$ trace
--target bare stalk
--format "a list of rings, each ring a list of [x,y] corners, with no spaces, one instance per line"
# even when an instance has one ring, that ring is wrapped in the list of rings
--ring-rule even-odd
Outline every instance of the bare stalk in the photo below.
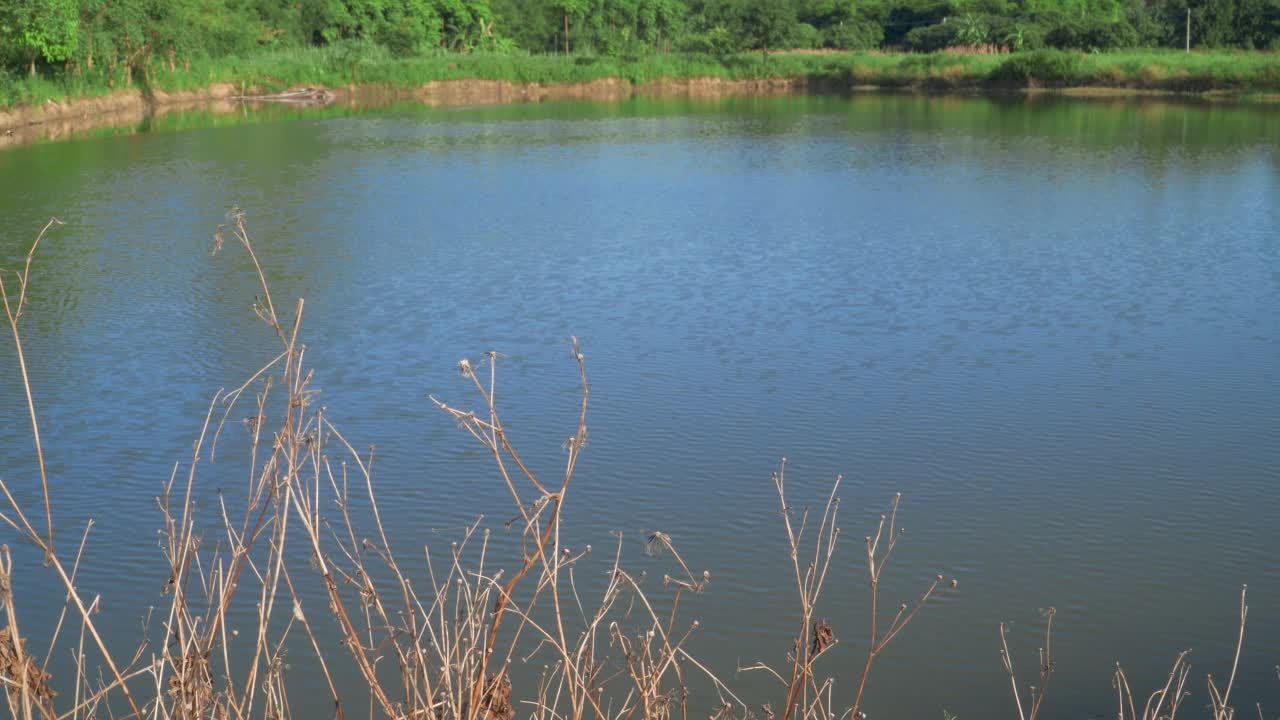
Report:
[[[1247,592],[1248,586],[1244,585],[1241,590],[1239,624],[1237,642],[1231,670],[1226,686],[1220,691],[1216,685],[1212,676],[1208,677],[1207,683],[1214,716],[1214,720],[1230,720],[1234,715],[1234,709],[1229,704],[1230,695],[1234,684],[1239,664],[1248,612],[1247,599]]]
[[[1052,637],[1052,622],[1056,614],[1055,608],[1050,607],[1044,613],[1046,621],[1044,644],[1039,650],[1039,685],[1030,687],[1029,703],[1025,706],[1020,693],[1013,661],[1007,640],[1007,626],[1002,622],[999,629],[1001,641],[1001,659],[1008,676],[1020,720],[1036,720],[1039,716],[1054,668],[1051,645]]]
[[[140,715],[140,710],[128,688],[121,672],[112,658],[71,578],[55,552],[53,543],[52,514],[38,421],[19,329],[19,320],[26,305],[31,265],[34,254],[44,236],[50,228],[62,222],[56,218],[50,220],[41,231],[26,256],[23,271],[16,273],[19,284],[17,301],[12,303],[0,272],[0,294],[10,326],[24,388],[38,461],[47,527],[43,537],[35,529],[5,483],[0,480],[0,486],[18,523],[5,516],[6,521],[43,551],[46,565],[53,566],[69,596],[75,604],[88,630],[134,713]]]
[[[53,551],[53,529],[49,491],[37,414],[32,392],[18,324],[26,305],[28,284],[33,257],[40,243],[51,227],[63,225],[62,221],[56,218],[51,218],[39,233],[26,255],[22,271],[14,273],[19,285],[17,301],[11,305],[8,292],[3,279],[4,273],[0,270],[0,294],[10,326],[16,351],[31,424],[41,482],[47,527],[46,542],[46,564],[50,561]]]
[[[858,683],[854,702],[849,715],[856,720],[865,716],[861,709],[862,698],[874,660],[907,626],[939,588],[943,581],[943,575],[936,575],[930,584],[913,604],[901,603],[884,633],[879,632],[878,603],[880,584],[884,569],[905,529],[896,525],[896,518],[901,499],[901,492],[894,497],[888,516],[882,513],[875,535],[865,537],[866,556],[870,594],[869,633],[868,649]],[[949,585],[956,588],[957,582],[954,578]]]

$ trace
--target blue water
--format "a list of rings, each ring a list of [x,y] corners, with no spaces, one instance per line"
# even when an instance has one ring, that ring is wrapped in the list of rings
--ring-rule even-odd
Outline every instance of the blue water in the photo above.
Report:
[[[389,532],[408,558],[483,514],[495,534],[496,565],[516,563],[511,502],[483,450],[429,403],[429,393],[459,405],[475,404],[456,362],[496,349],[505,422],[532,465],[554,476],[577,416],[577,377],[567,338],[581,338],[591,384],[590,439],[565,510],[565,543],[605,548],[623,531],[623,559],[660,577],[672,560],[642,554],[643,531],[664,530],[710,586],[682,606],[701,625],[689,647],[751,703],[782,703],[766,676],[735,671],[758,660],[783,664],[799,617],[771,473],[785,455],[791,504],[820,505],[835,475],[842,474],[842,545],[820,609],[842,640],[824,666],[850,694],[866,647],[866,568],[861,541],[899,490],[906,533],[887,572],[882,602],[896,607],[940,572],[960,585],[930,605],[875,664],[868,708],[871,717],[1009,717],[1013,710],[998,653],[998,623],[1012,622],[1015,657],[1032,680],[1042,608],[1056,607],[1052,717],[1100,717],[1114,712],[1110,676],[1117,660],[1144,691],[1162,681],[1175,652],[1192,647],[1192,711],[1207,703],[1203,675],[1229,673],[1242,583],[1249,583],[1250,614],[1235,700],[1279,707],[1280,492],[1280,115],[1267,107],[871,96],[397,110],[30,146],[0,153],[3,266],[12,268],[49,215],[66,220],[39,251],[23,333],[43,430],[61,550],[69,553],[88,516],[96,522],[80,572],[81,591],[101,595],[107,636],[129,648],[146,607],[165,604],[155,497],[178,461],[185,462],[214,391],[238,384],[279,350],[251,310],[257,278],[237,247],[210,257],[211,234],[230,206],[243,207],[278,306],[306,297],[303,337],[326,411],[358,448],[377,444],[376,480]],[[39,486],[15,356],[0,355],[0,476],[35,504]],[[0,536],[18,551],[15,582],[26,635],[46,639],[63,601],[54,578],[7,527]],[[226,459],[202,469],[196,495],[212,511],[217,490],[243,487],[245,433],[237,415],[226,429]],[[297,661],[295,708],[326,708],[314,669]]]

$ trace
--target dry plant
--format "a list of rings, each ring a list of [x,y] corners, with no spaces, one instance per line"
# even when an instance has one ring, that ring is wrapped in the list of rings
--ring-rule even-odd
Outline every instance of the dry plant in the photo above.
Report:
[[[21,339],[20,321],[27,304],[30,273],[35,252],[50,229],[63,223],[55,218],[50,220],[39,233],[25,257],[22,270],[11,273],[17,283],[16,298],[11,298],[12,285],[4,283],[5,272],[0,272],[0,294],[16,351],[31,424],[40,478],[46,529],[42,536],[6,482],[0,479],[0,485],[10,512],[0,512],[0,518],[23,538],[30,541],[43,552],[45,564],[53,567],[70,604],[75,604],[82,631],[90,636],[112,676],[102,693],[112,688],[119,688],[135,715],[141,712],[126,683],[127,666],[123,669],[110,654],[92,618],[91,603],[87,605],[74,584],[74,571],[68,572],[66,565],[55,551],[49,487],[37,414]],[[27,720],[33,717],[54,717],[51,705],[52,692],[47,688],[48,676],[41,670],[33,673],[35,662],[26,649],[26,640],[20,636],[15,606],[12,567],[6,548],[3,575],[0,579],[8,624],[2,651],[9,661],[4,666],[4,689],[14,716]],[[55,629],[46,658],[52,655],[62,624],[61,620]]]
[[[507,568],[491,557],[491,532],[477,519],[444,551],[428,549],[410,565],[392,548],[374,488],[374,449],[358,450],[329,418],[300,338],[305,302],[299,298],[286,313],[277,308],[241,212],[233,209],[214,235],[214,253],[238,245],[252,263],[259,288],[252,309],[273,335],[272,358],[235,387],[213,395],[187,458],[175,465],[156,496],[166,574],[163,605],[146,618],[138,646],[113,656],[94,621],[102,600],[82,594],[75,581],[93,522],[86,524],[74,555],[54,543],[53,495],[20,331],[34,254],[55,220],[42,229],[18,273],[0,274],[0,292],[17,356],[39,468],[40,508],[30,508],[0,479],[6,506],[0,518],[42,554],[65,601],[43,652],[33,652],[20,630],[17,587],[35,579],[16,575],[8,547],[0,548],[0,684],[13,718],[51,720],[123,716],[156,720],[287,720],[295,716],[286,676],[290,648],[309,648],[338,720],[350,713],[401,720],[687,720],[710,709],[711,720],[742,720],[754,715],[741,698],[687,648],[700,623],[679,617],[688,597],[704,592],[711,574],[693,571],[665,531],[644,532],[645,552],[671,558],[660,590],[647,589],[645,576],[623,566],[624,536],[618,533],[601,577],[579,575],[592,546],[575,551],[562,540],[562,516],[587,438],[589,385],[584,354],[575,338],[569,343],[579,387],[576,424],[564,445],[564,466],[545,476],[526,462],[503,421],[498,401],[498,354],[458,363],[465,388],[475,396],[474,410],[431,398],[436,406],[485,449],[518,514],[510,521],[518,554]],[[865,543],[869,606],[866,645],[851,704],[837,703],[834,678],[818,673],[817,664],[840,645],[833,626],[818,613],[840,535],[838,477],[817,516],[788,505],[784,462],[774,477],[799,605],[796,636],[781,672],[761,662],[749,667],[777,678],[782,720],[859,720],[873,663],[944,587],[940,574],[889,616],[879,605],[884,573],[904,530],[898,526],[899,494]],[[200,470],[214,460],[228,427],[242,424],[246,432],[243,487],[233,495],[218,493],[211,517],[197,517]],[[1169,681],[1150,701],[1140,720],[1173,717],[1186,679],[1185,656],[1179,656]],[[1038,718],[1052,666],[1047,626],[1040,683],[1024,709],[1006,642],[1002,651],[1022,720]],[[1222,691],[1209,680],[1216,720],[1229,720],[1236,666]],[[59,697],[48,664],[58,652],[72,660]],[[1117,669],[1122,719],[1139,720],[1122,671]],[[308,586],[323,596],[327,612],[311,613],[304,605]],[[690,702],[690,687],[695,677],[715,695]],[[540,668],[533,678],[512,678],[516,663]],[[772,704],[763,706],[765,720],[775,720]],[[1246,610],[1242,593],[1241,640]]]
[[[884,632],[878,632],[879,621],[877,615],[880,584],[884,569],[898,541],[905,532],[905,528],[896,525],[897,514],[901,498],[901,492],[894,497],[886,528],[886,516],[882,514],[875,534],[865,538],[871,604],[870,619],[870,639],[865,661],[859,680],[857,693],[851,711],[854,720],[861,718],[860,705],[872,665],[876,658],[901,632],[939,588],[944,578],[941,574],[935,576],[931,583],[908,610],[909,604],[903,601],[897,608],[895,614]],[[955,589],[958,580],[952,579],[950,587]]]
[[[1117,717],[1121,720],[1151,720],[1174,719],[1183,701],[1187,696],[1185,689],[1190,666],[1186,659],[1190,651],[1186,650],[1177,654],[1164,685],[1150,694],[1143,706],[1141,714],[1138,714],[1133,693],[1122,667],[1117,662],[1112,685],[1117,692]]]
[[[460,673],[449,690],[457,717],[475,718],[472,707],[502,718],[510,695],[508,671],[523,635],[531,634],[535,650],[521,660],[541,654],[548,659],[532,698],[525,702],[530,717],[547,719],[595,717],[611,719],[688,717],[686,672],[691,668],[708,676],[719,694],[719,708],[746,709],[730,689],[684,648],[699,623],[679,624],[677,614],[683,594],[702,592],[710,578],[709,572],[695,574],[675,549],[670,536],[659,531],[647,534],[646,549],[652,554],[670,552],[679,568],[677,576],[664,575],[664,586],[672,589],[671,610],[661,614],[641,586],[639,579],[621,567],[621,533],[604,592],[594,610],[586,610],[575,579],[575,566],[591,549],[576,554],[562,544],[560,518],[580,455],[588,440],[586,420],[589,391],[583,354],[576,338],[569,345],[579,373],[581,396],[577,428],[564,444],[568,460],[554,483],[540,480],[513,445],[496,406],[498,354],[491,352],[476,364],[464,359],[458,367],[479,398],[481,410],[462,410],[433,397],[433,402],[487,450],[519,514],[512,522],[521,528],[522,560],[511,576],[474,574],[481,600],[472,610],[484,632],[467,644],[461,662],[468,672]],[[515,629],[505,647],[499,645],[499,633],[508,615],[514,616]],[[487,619],[478,615],[490,597],[494,608]],[[615,649],[620,663],[610,663],[606,650]],[[492,698],[501,700],[501,713],[494,709]],[[630,621],[633,609],[640,619]]]
[[[1007,625],[1002,622],[999,628],[1001,643],[1001,660],[1010,682],[1019,720],[1036,720],[1039,716],[1054,668],[1052,653],[1052,623],[1057,611],[1051,607],[1042,612],[1046,620],[1044,645],[1038,650],[1039,666],[1039,684],[1028,687],[1029,701],[1025,706],[1020,692],[1013,659],[1007,642]]]
[[[1139,715],[1133,692],[1123,669],[1117,662],[1113,678],[1113,687],[1117,693],[1118,720],[1175,720],[1182,703],[1189,695],[1186,686],[1191,667],[1187,660],[1191,651],[1187,649],[1177,654],[1164,684],[1148,696]],[[1232,720],[1235,716],[1235,709],[1229,702],[1239,666],[1248,612],[1246,584],[1241,589],[1238,633],[1231,670],[1226,685],[1220,689],[1211,674],[1207,676],[1207,686],[1213,720]],[[1258,716],[1262,717],[1261,704],[1256,704]],[[1280,676],[1280,666],[1276,672]]]
[[[852,705],[839,707],[834,698],[834,680],[829,677],[819,680],[814,671],[814,664],[838,643],[832,627],[825,618],[814,622],[816,608],[829,573],[840,530],[837,524],[839,500],[836,494],[843,479],[837,476],[819,519],[811,555],[801,556],[809,514],[808,509],[801,511],[797,524],[792,521],[793,512],[786,499],[785,458],[773,478],[781,509],[800,606],[800,622],[785,674],[762,662],[741,669],[764,671],[775,677],[785,689],[782,720],[797,716],[807,720],[852,719],[866,718],[861,704],[874,661],[907,626],[930,599],[944,588],[942,575],[937,575],[913,602],[901,602],[886,627],[879,615],[879,596],[884,570],[905,529],[896,524],[902,493],[894,495],[889,513],[881,515],[875,533],[865,537],[865,556],[867,565],[869,593],[869,634],[865,656]],[[765,705],[763,712],[767,720],[774,718],[773,706]],[[949,586],[955,588],[958,582],[953,579]]]
[[[829,571],[840,532],[836,523],[839,506],[838,490],[843,478],[837,476],[821,514],[811,557],[802,558],[802,540],[810,516],[807,508],[801,512],[797,528],[792,521],[792,512],[786,502],[785,457],[773,479],[787,536],[789,553],[800,605],[800,623],[790,657],[790,670],[787,678],[761,662],[744,669],[764,670],[773,674],[786,688],[782,719],[789,720],[798,709],[803,716],[831,717],[833,683],[829,678],[819,682],[813,671],[815,662],[838,642],[830,625],[825,618],[814,623],[814,614]],[[772,708],[766,707],[765,717],[772,715]]]
[[[943,54],[952,55],[978,55],[1007,54],[1011,52],[1010,46],[994,43],[980,43],[978,44],[973,44],[949,46],[938,51]]]
[[[745,705],[685,647],[699,623],[679,620],[681,598],[706,588],[710,573],[693,573],[665,532],[649,533],[646,547],[674,556],[673,572],[663,577],[670,601],[651,600],[642,580],[622,567],[623,536],[619,533],[606,583],[593,608],[578,590],[575,568],[591,547],[575,553],[561,543],[561,511],[587,438],[586,415],[589,390],[582,350],[571,343],[582,387],[578,425],[565,444],[567,462],[555,482],[542,482],[523,461],[503,426],[495,400],[497,354],[486,355],[487,383],[465,359],[459,366],[481,400],[480,414],[436,403],[491,451],[498,472],[516,504],[523,551],[514,572],[490,568],[488,531],[475,522],[442,560],[426,549],[424,591],[419,590],[390,544],[373,488],[373,451],[358,452],[320,407],[300,335],[305,303],[300,298],[287,315],[278,310],[240,211],[233,209],[214,235],[214,254],[233,243],[244,249],[260,284],[253,309],[278,341],[276,355],[241,384],[213,396],[187,462],[176,464],[156,499],[161,521],[161,551],[167,565],[166,605],[156,615],[157,641],[144,640],[123,663],[109,652],[93,621],[100,600],[81,597],[70,569],[53,545],[53,509],[19,327],[34,253],[55,219],[38,236],[18,273],[16,298],[0,283],[26,393],[40,470],[46,530],[37,530],[30,513],[0,480],[10,510],[0,517],[38,548],[56,571],[81,629],[72,653],[76,674],[70,708],[54,711],[50,676],[19,634],[12,565],[6,549],[0,557],[0,600],[7,615],[0,631],[0,679],[15,718],[81,718],[114,713],[112,697],[122,697],[132,718],[292,718],[285,676],[287,650],[296,642],[310,645],[333,702],[333,717],[344,719],[351,706],[340,697],[337,674],[355,672],[366,688],[370,716],[443,720],[510,720],[518,714],[509,671],[512,662],[545,659],[545,668],[520,714],[539,719],[688,717],[687,672],[705,673],[716,690],[721,714],[745,714]],[[196,518],[197,470],[213,459],[230,418],[246,403],[249,443],[243,498],[235,506],[219,492],[215,518]],[[318,628],[303,607],[304,595],[290,559],[304,550],[327,599],[329,620]],[[336,633],[348,662],[325,651]],[[53,655],[63,623],[59,620],[44,659]],[[254,620],[245,633],[235,626],[232,616]],[[110,675],[93,674],[97,664],[106,664]]]

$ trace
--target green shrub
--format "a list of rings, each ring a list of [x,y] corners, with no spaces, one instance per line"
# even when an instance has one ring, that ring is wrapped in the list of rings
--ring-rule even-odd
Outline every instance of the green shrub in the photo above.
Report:
[[[0,107],[10,107],[24,100],[18,86],[18,80],[15,72],[7,68],[4,68],[0,70]]]
[[[990,28],[986,19],[981,15],[974,13],[966,13],[955,19],[956,31],[956,39],[959,44],[971,46],[985,44],[989,40]]]
[[[884,39],[884,33],[883,28],[879,23],[871,21],[851,21],[828,27],[823,33],[823,47],[841,50],[865,50],[878,47]]]
[[[1045,45],[1060,49],[1074,49],[1091,51],[1130,48],[1136,46],[1139,40],[1138,32],[1126,21],[1109,22],[1098,20],[1072,21],[1057,25],[1045,35]]]
[[[1142,5],[1133,5],[1126,10],[1125,19],[1134,30],[1137,36],[1136,46],[1157,47],[1165,43],[1167,38],[1174,33],[1170,23],[1163,21],[1154,13]]]
[[[956,23],[944,23],[930,26],[916,28],[907,33],[904,40],[905,45],[910,49],[917,52],[933,52],[957,44],[959,35]]]
[[[1044,49],[1022,53],[1015,53],[993,70],[988,79],[991,84],[1004,87],[1063,86],[1079,74],[1080,60],[1078,55],[1055,49]]]
[[[822,34],[817,28],[810,24],[806,23],[797,23],[793,28],[788,43],[791,48],[816,48],[821,47],[823,43]]]
[[[890,45],[904,44],[907,37],[913,30],[941,24],[949,17],[956,13],[956,5],[950,0],[915,0],[894,5],[890,11],[884,27],[885,42]]]
[[[1022,50],[1039,50],[1047,47],[1046,38],[1050,28],[1043,24],[1037,23],[1030,23],[1024,24],[1018,23],[1019,27],[1021,31],[1023,40]]]
[[[991,16],[986,18],[988,25],[988,35],[990,42],[1008,47],[1014,52],[1027,49],[1026,40],[1026,25],[1013,18],[998,16]]]
[[[691,33],[681,37],[676,48],[681,52],[686,53],[719,57],[727,56],[735,51],[736,43],[728,29],[723,26],[716,26],[703,33]]]

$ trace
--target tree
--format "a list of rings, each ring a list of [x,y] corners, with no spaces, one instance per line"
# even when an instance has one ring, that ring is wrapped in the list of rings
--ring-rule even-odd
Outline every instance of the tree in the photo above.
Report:
[[[1192,27],[1194,44],[1209,47],[1221,47],[1236,44],[1238,40],[1238,8],[1236,0],[1201,0],[1192,3]]]
[[[493,15],[494,32],[501,36],[510,37],[518,47],[535,52],[555,51],[559,45],[559,34],[558,29],[561,23],[560,13],[546,0],[489,0]]]
[[[640,31],[645,40],[664,52],[668,51],[670,38],[678,32],[683,18],[688,15],[689,9],[682,0],[644,0],[641,7],[642,11]]]
[[[921,52],[935,52],[956,44],[958,40],[958,25],[954,23],[941,23],[936,25],[913,28],[905,37],[904,41],[907,47],[914,51]]]
[[[260,21],[255,22],[250,10],[231,0],[149,0],[145,13],[146,37],[152,51],[161,56],[171,70],[176,69],[177,59],[200,55],[221,57],[255,49],[259,43],[268,44],[274,40],[275,31],[267,27]]]
[[[109,87],[114,87],[117,68],[123,63],[126,84],[131,84],[134,64],[149,52],[151,44],[159,31],[156,10],[164,8],[163,0],[83,0],[80,9],[77,58],[89,71],[95,68],[95,57],[102,59],[98,64],[106,66],[105,76]]]
[[[892,5],[884,22],[885,34],[885,42],[891,46],[904,43],[908,34],[914,30],[943,24],[946,18],[955,14],[956,8],[952,0],[909,0],[897,2]]]
[[[0,34],[15,46],[28,66],[30,75],[35,76],[37,60],[41,58],[48,62],[60,61],[69,58],[75,50],[80,15],[77,0],[8,0],[0,6]]]
[[[305,35],[315,44],[328,44],[343,40],[355,40],[376,43],[396,54],[409,54],[423,47],[438,45],[441,35],[442,21],[432,0],[313,0],[302,4],[301,21]]]
[[[590,9],[590,0],[554,0],[553,4],[555,8],[559,10],[563,18],[563,47],[566,55],[571,52],[570,37],[570,21],[581,19]]]
[[[487,0],[436,0],[436,10],[442,21],[442,42],[448,48],[465,52],[482,43],[493,35],[494,14]]]
[[[769,50],[784,47],[797,21],[795,8],[791,3],[779,0],[746,0],[739,10],[739,34],[741,48],[748,50],[759,50],[767,57]]]

